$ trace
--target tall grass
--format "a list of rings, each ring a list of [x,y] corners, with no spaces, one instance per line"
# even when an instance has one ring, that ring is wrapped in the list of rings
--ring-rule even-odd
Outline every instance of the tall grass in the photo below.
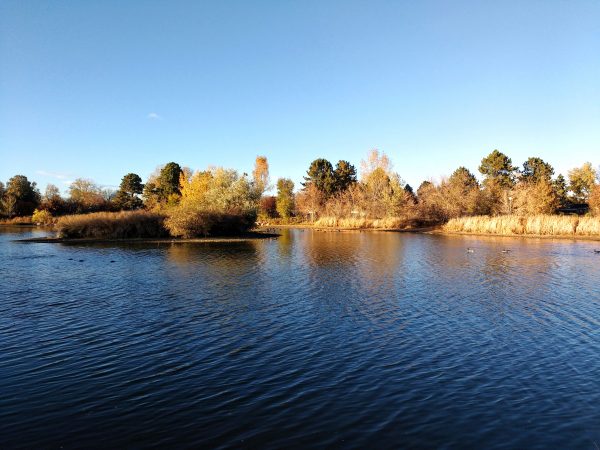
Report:
[[[31,216],[18,216],[20,217],[16,217],[9,219],[0,219],[0,224],[3,225],[28,225],[32,224]]]
[[[463,217],[452,219],[443,226],[444,231],[485,234],[508,235],[533,235],[566,236],[582,235],[589,236],[600,236],[600,217],[590,217],[547,215],[521,216],[505,215],[503,216],[483,216]]]
[[[379,219],[357,218],[340,218],[332,216],[327,216],[319,218],[315,221],[314,225],[320,227],[346,228],[349,229],[398,229],[407,227],[410,223],[406,219],[399,217],[390,217]]]
[[[112,239],[135,238],[154,238],[168,235],[164,225],[165,215],[146,211],[125,211],[116,213],[106,212],[64,216],[59,218],[56,225],[56,229],[60,237],[73,238],[108,238]]]

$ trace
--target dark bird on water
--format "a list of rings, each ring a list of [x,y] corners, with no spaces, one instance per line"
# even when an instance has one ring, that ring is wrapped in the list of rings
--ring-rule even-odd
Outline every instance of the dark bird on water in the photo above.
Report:
[[[594,253],[599,254],[600,254],[600,250],[594,250]]]

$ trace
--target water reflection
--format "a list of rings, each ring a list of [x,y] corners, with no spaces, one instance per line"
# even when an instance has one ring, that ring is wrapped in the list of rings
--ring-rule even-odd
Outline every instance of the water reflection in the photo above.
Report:
[[[229,243],[156,245],[26,245],[12,243],[15,233],[0,233],[0,347],[0,440],[6,448],[75,446],[140,447],[242,447],[279,448],[292,446],[419,447],[591,448],[600,438],[598,429],[600,326],[599,259],[592,251],[594,243],[387,233],[326,233],[309,230],[282,230],[280,239]]]

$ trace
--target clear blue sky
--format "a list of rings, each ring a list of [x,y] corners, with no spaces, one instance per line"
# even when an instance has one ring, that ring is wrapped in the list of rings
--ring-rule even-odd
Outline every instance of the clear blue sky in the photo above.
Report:
[[[0,181],[22,173],[44,186],[48,181],[62,186],[76,177],[88,177],[103,185],[117,185],[126,172],[136,172],[145,179],[158,165],[172,160],[198,170],[212,163],[249,172],[256,154],[265,154],[270,162],[272,180],[284,175],[298,182],[313,158],[346,159],[358,166],[371,147],[387,152],[401,176],[415,187],[424,179],[445,175],[461,164],[475,172],[482,157],[497,147],[520,165],[528,156],[540,156],[563,172],[588,160],[600,165],[600,1],[295,1],[9,1],[0,1]]]

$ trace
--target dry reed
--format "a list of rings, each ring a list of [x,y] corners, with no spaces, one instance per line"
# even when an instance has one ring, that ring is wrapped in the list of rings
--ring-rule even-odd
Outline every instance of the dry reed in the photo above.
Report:
[[[153,238],[165,236],[167,232],[164,226],[164,216],[157,213],[145,211],[125,211],[116,213],[106,212],[64,216],[59,218],[56,225],[56,229],[60,237],[75,238],[107,238],[112,239],[135,238]]]
[[[444,231],[468,233],[506,235],[533,235],[566,236],[580,235],[591,236],[600,236],[600,217],[590,217],[547,215],[537,215],[525,217],[510,215],[502,216],[483,216],[463,217],[452,219],[443,226]]]
[[[357,218],[340,218],[332,216],[326,216],[318,219],[314,224],[315,226],[322,227],[336,228],[359,229],[399,229],[407,227],[407,222],[405,219],[398,217],[390,217],[379,219]]]

